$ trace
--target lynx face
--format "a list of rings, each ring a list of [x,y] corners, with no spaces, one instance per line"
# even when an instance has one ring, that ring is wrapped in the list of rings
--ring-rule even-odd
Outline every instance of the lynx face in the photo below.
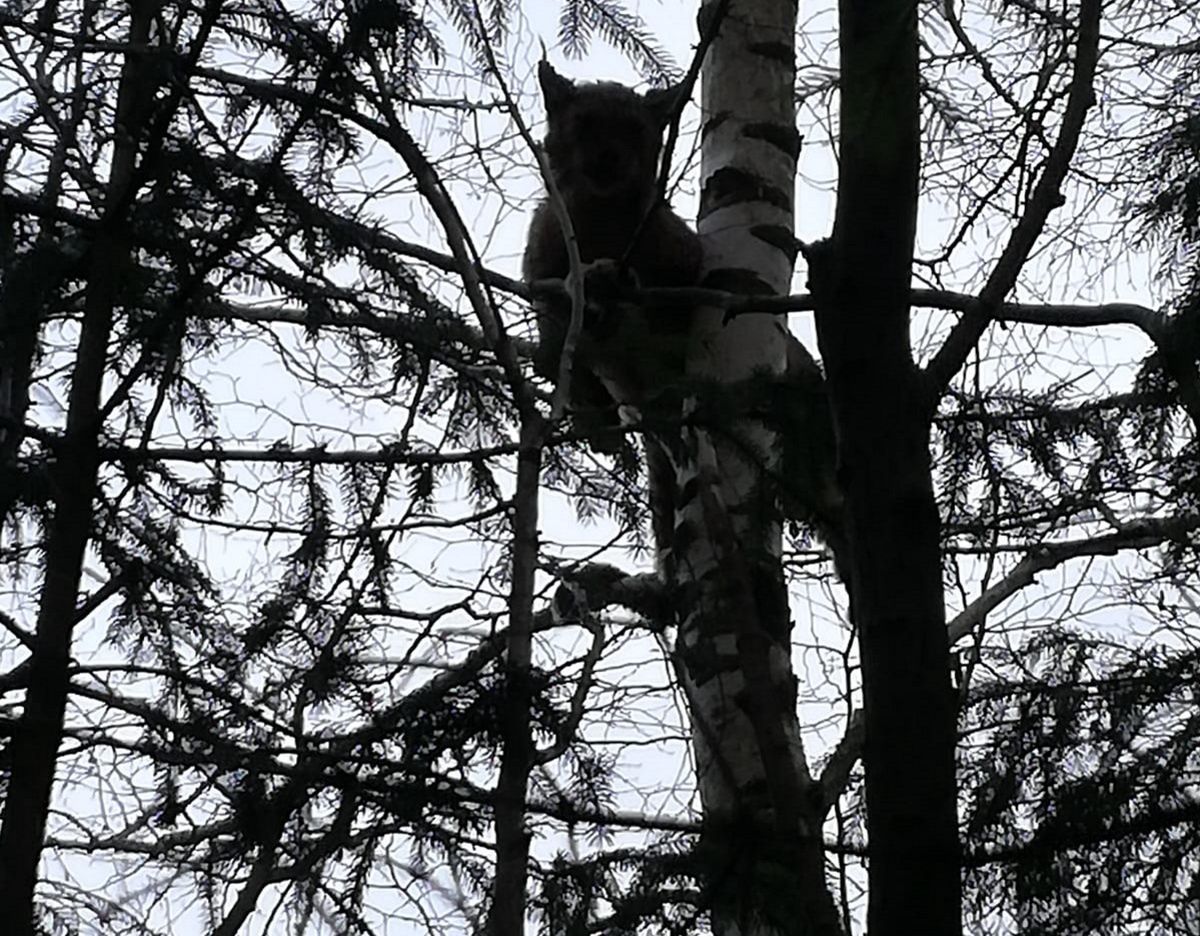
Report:
[[[676,89],[639,94],[621,85],[607,82],[577,85],[557,74],[544,60],[538,69],[547,115],[546,151],[555,179],[569,202],[605,202],[610,209],[644,207],[653,194],[663,133],[677,97]]]

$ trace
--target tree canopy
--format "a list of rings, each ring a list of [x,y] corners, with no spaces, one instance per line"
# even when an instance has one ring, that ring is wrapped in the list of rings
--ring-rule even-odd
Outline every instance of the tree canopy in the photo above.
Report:
[[[344,4],[51,0],[0,6],[0,918],[42,933],[498,932],[502,904],[544,934],[703,932],[724,888],[742,892],[771,932],[790,932],[755,856],[713,842],[697,792],[693,674],[674,642],[689,590],[655,572],[639,423],[614,454],[592,452],[551,385],[534,376],[531,298],[570,284],[519,282],[520,238],[541,190],[535,37],[566,70],[657,86],[703,74],[739,1],[708,2],[694,33],[634,4],[378,0]],[[957,718],[954,762],[928,768],[955,787],[964,933],[1192,934],[1200,924],[1197,594],[1200,515],[1200,12],[1180,0],[888,4],[870,33],[868,3],[802,9],[794,46],[799,165],[794,232],[759,224],[755,236],[799,265],[787,297],[726,277],[657,301],[713,308],[716,326],[791,313],[803,380],[698,387],[688,418],[720,441],[746,412],[781,439],[782,463],[761,466],[775,502],[804,497],[837,457],[850,504],[844,529],[804,510],[785,517],[782,556],[794,692],[786,701],[822,830],[825,880],[844,932],[861,932],[889,815],[875,792],[921,780],[879,773],[864,787],[865,691],[909,686],[865,647],[888,637],[869,622],[911,610],[897,554],[934,573],[949,648],[920,645],[938,710]],[[699,110],[700,91],[683,112],[665,187],[680,213],[753,188],[732,172],[698,181],[700,148],[718,149],[723,115]],[[873,454],[886,482],[891,447],[923,461],[929,501],[872,525],[896,504],[845,466]],[[893,57],[892,26],[911,40],[911,63]],[[874,314],[884,279],[897,315]],[[913,722],[902,743],[937,732]]]

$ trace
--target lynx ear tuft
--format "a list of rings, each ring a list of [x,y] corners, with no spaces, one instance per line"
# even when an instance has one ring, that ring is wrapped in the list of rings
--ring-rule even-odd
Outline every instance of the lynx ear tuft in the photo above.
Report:
[[[542,92],[546,110],[549,113],[560,109],[569,103],[575,93],[575,86],[573,82],[557,73],[545,57],[538,64],[538,77]]]

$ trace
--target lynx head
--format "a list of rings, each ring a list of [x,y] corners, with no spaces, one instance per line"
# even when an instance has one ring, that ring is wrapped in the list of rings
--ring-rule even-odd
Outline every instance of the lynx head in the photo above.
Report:
[[[653,197],[663,133],[676,108],[682,90],[680,86],[639,94],[618,83],[604,82],[577,85],[557,73],[546,60],[542,60],[538,73],[547,115],[546,153],[554,176],[566,199],[573,203],[603,202],[609,210],[645,208]]]

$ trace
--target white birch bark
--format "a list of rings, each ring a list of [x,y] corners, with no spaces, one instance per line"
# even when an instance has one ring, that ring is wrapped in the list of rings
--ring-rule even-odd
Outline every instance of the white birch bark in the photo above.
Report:
[[[790,652],[790,620],[782,574],[779,512],[763,481],[763,469],[777,464],[779,445],[769,428],[746,419],[733,428],[738,444],[719,431],[687,430],[674,457],[679,469],[677,522],[671,567],[679,603],[678,654],[691,712],[698,783],[705,818],[707,866],[713,900],[713,927],[719,935],[839,933],[840,925],[825,882],[821,835],[822,807],[805,760],[795,708],[796,692]],[[736,0],[730,4],[704,66],[701,98],[704,126],[700,231],[705,247],[705,285],[742,291],[787,294],[796,253],[793,229],[794,181],[799,146],[793,101],[796,6],[787,0]],[[725,384],[744,380],[756,372],[783,373],[786,353],[786,322],[771,315],[746,315],[725,323],[719,310],[702,311],[688,359],[691,375]],[[699,14],[702,25],[724,4],[708,0]]]

